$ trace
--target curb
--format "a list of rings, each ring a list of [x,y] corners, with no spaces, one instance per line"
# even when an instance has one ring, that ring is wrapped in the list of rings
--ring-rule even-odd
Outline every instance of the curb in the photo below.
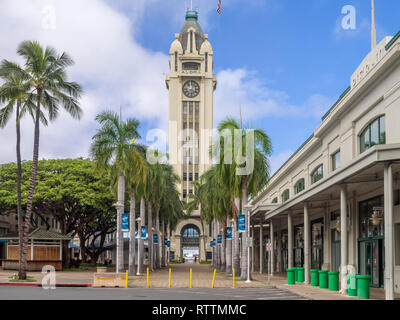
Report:
[[[38,283],[15,283],[9,282],[11,283],[0,283],[0,286],[6,286],[25,287],[42,287],[42,284]],[[92,287],[92,285],[90,284],[56,284],[56,287],[74,287],[78,288],[87,287]]]

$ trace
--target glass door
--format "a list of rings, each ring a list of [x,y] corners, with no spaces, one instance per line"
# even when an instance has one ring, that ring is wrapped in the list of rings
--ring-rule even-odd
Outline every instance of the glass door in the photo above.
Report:
[[[359,273],[363,275],[367,275],[371,276],[371,286],[376,287],[383,287],[383,239],[371,239],[366,240],[361,240],[359,243],[359,255],[360,259],[359,268]]]
[[[331,271],[339,271],[341,262],[341,241],[340,234],[336,229],[332,229],[331,232],[332,236],[331,251],[331,260],[332,262]]]

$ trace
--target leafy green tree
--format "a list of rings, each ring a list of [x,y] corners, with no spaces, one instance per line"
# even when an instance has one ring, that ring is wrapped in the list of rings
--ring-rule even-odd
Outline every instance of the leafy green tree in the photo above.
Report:
[[[39,153],[41,107],[46,108],[51,121],[57,117],[60,107],[67,111],[74,119],[80,119],[82,111],[79,105],[78,100],[82,91],[81,86],[75,82],[67,82],[66,68],[73,64],[73,60],[65,53],[59,55],[52,47],[42,48],[38,42],[32,41],[24,41],[18,46],[17,53],[25,60],[23,69],[16,64],[8,64],[3,71],[18,76],[29,87],[28,91],[32,92],[36,97],[36,106],[33,113],[35,121],[33,157],[32,166],[25,219],[23,231],[22,252],[20,260],[20,279],[26,279],[26,273],[28,242],[28,235],[35,191]]]
[[[104,233],[106,223],[115,223],[115,216],[113,205],[115,198],[110,191],[110,179],[108,174],[96,178],[93,173],[94,163],[87,159],[64,159],[62,160],[42,160],[38,162],[38,182],[33,203],[33,213],[38,217],[52,216],[59,221],[61,232],[73,236],[78,235],[82,239],[87,239],[92,234],[85,228],[89,225],[95,232]],[[0,212],[12,214],[16,211],[18,200],[17,201],[16,167],[14,163],[0,165]],[[25,209],[27,205],[27,195],[29,191],[29,179],[32,163],[28,162],[22,162],[22,208]],[[64,243],[64,262],[67,267],[69,260],[67,243]],[[87,251],[84,247],[86,241],[81,241],[81,248],[84,256]],[[32,218],[31,222],[34,226],[39,223]],[[108,234],[116,229],[110,228]]]

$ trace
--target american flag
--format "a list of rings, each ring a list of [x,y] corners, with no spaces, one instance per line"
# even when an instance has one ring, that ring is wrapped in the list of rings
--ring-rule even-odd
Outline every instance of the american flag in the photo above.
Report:
[[[217,10],[218,14],[221,14],[221,7],[222,5],[221,0],[219,0],[218,6]]]

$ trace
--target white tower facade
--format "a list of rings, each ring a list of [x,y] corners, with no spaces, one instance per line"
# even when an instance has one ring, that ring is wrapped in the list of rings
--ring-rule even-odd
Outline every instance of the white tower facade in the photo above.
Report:
[[[186,14],[186,22],[179,34],[175,34],[175,39],[170,48],[170,72],[166,78],[166,85],[169,92],[169,150],[170,162],[182,181],[179,186],[182,202],[190,201],[190,194],[194,193],[194,181],[198,181],[201,174],[211,167],[211,161],[208,154],[210,142],[209,134],[213,128],[213,97],[217,84],[216,77],[213,73],[213,49],[208,39],[208,35],[204,34],[198,22],[198,12],[189,10]],[[176,259],[180,258],[186,249],[198,247],[200,259],[204,261],[208,245],[208,226],[203,226],[200,222],[199,210],[193,214],[193,218],[181,222],[176,229],[171,244],[171,249],[174,253]],[[182,236],[185,231],[185,227],[190,226],[199,231],[199,244],[186,244]]]

